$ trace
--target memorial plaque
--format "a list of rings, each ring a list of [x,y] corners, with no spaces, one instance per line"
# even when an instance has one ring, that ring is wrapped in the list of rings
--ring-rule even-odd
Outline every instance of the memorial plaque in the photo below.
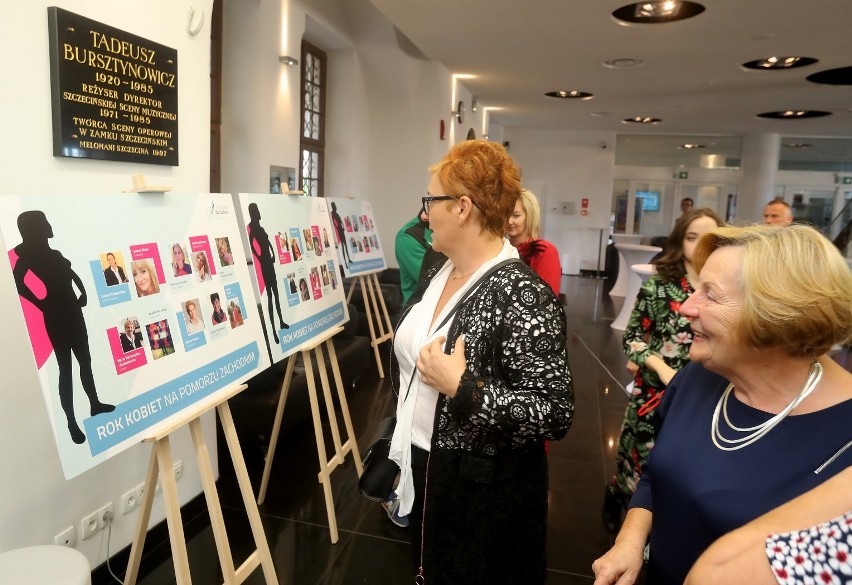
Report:
[[[54,156],[62,156],[178,166],[178,66],[176,50],[57,7],[48,7]]]

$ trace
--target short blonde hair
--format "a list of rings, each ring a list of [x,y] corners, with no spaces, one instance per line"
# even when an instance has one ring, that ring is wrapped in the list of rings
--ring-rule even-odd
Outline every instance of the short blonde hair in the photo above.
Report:
[[[481,228],[495,236],[503,238],[506,224],[513,211],[521,190],[519,168],[502,145],[484,140],[467,140],[454,146],[440,162],[430,167],[429,171],[437,175],[443,190],[455,199],[465,196],[469,197],[478,211]]]
[[[777,348],[791,356],[817,358],[836,344],[849,341],[852,336],[852,272],[836,247],[816,230],[807,225],[777,226],[756,225],[748,227],[722,227],[707,232],[699,241],[693,255],[693,264],[700,271],[713,251],[726,246],[740,247],[743,251],[743,263],[740,284],[743,300],[742,313],[734,331],[740,341],[754,348]]]
[[[536,240],[541,238],[541,216],[539,203],[534,193],[527,189],[522,189],[519,199],[524,211],[526,217],[525,221],[526,225],[526,229],[532,239]]]

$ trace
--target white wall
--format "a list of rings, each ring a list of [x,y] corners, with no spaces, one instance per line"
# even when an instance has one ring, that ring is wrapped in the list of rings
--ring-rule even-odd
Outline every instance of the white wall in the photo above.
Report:
[[[30,0],[26,2],[7,2],[4,6],[5,33],[0,36],[0,51],[4,56],[0,69],[5,88],[0,94],[0,111],[4,112],[2,124],[2,194],[54,194],[71,199],[78,193],[113,193],[122,198],[120,191],[132,187],[131,175],[143,172],[149,184],[170,185],[176,192],[204,192],[209,190],[209,25],[196,38],[187,34],[188,4],[171,0]],[[52,157],[52,143],[47,6],[57,6],[178,50],[180,166],[175,167]],[[112,500],[117,507],[121,494],[144,480],[150,447],[138,445],[71,480],[64,480],[36,373],[8,263],[0,261],[0,306],[6,307],[0,346],[0,366],[3,372],[4,408],[0,409],[0,469],[4,478],[0,490],[0,551],[29,545],[52,544],[54,535],[73,523],[78,529],[81,518]],[[184,461],[185,475],[178,485],[182,504],[201,492],[188,432],[180,431],[172,442],[175,457]],[[138,512],[116,517],[109,549],[114,552],[130,543]],[[106,530],[77,545],[95,567],[106,559]],[[215,446],[214,420],[208,416],[204,422],[209,442]],[[197,0],[192,5],[205,10],[208,23],[213,0]],[[159,495],[154,508],[152,524],[164,518]]]

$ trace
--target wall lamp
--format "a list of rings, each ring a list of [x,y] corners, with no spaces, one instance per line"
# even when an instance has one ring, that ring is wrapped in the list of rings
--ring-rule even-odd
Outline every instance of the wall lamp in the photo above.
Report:
[[[299,63],[298,59],[288,56],[279,56],[278,61],[289,66],[295,66],[299,64]]]

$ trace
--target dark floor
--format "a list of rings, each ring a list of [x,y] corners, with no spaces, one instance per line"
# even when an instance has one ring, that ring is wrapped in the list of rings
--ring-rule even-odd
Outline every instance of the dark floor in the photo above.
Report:
[[[593,581],[590,563],[609,548],[612,537],[602,527],[600,512],[605,482],[612,470],[616,444],[627,399],[623,387],[629,380],[621,347],[621,333],[609,327],[622,302],[601,294],[602,281],[588,278],[562,277],[569,325],[569,353],[576,394],[576,416],[566,439],[550,444],[550,507],[548,529],[548,583],[552,585],[590,585]],[[259,509],[280,584],[397,584],[413,582],[407,531],[392,525],[379,505],[366,501],[357,494],[357,477],[351,457],[331,475],[340,542],[331,545],[322,487],[317,481],[318,461],[312,428],[309,424],[302,431],[279,442],[266,501]],[[377,423],[395,408],[387,381],[379,380],[373,363],[348,398],[355,431],[362,453]],[[204,585],[223,582],[208,514],[202,504],[194,514],[184,513],[192,582]],[[239,565],[255,547],[245,509],[231,469],[222,462],[219,489],[234,560]],[[139,585],[169,585],[176,582],[168,543],[148,538],[141,567]],[[256,491],[264,464],[260,453],[244,444],[246,463]],[[245,582],[251,585],[267,583],[259,566]],[[93,585],[107,584],[103,571],[93,572]]]

